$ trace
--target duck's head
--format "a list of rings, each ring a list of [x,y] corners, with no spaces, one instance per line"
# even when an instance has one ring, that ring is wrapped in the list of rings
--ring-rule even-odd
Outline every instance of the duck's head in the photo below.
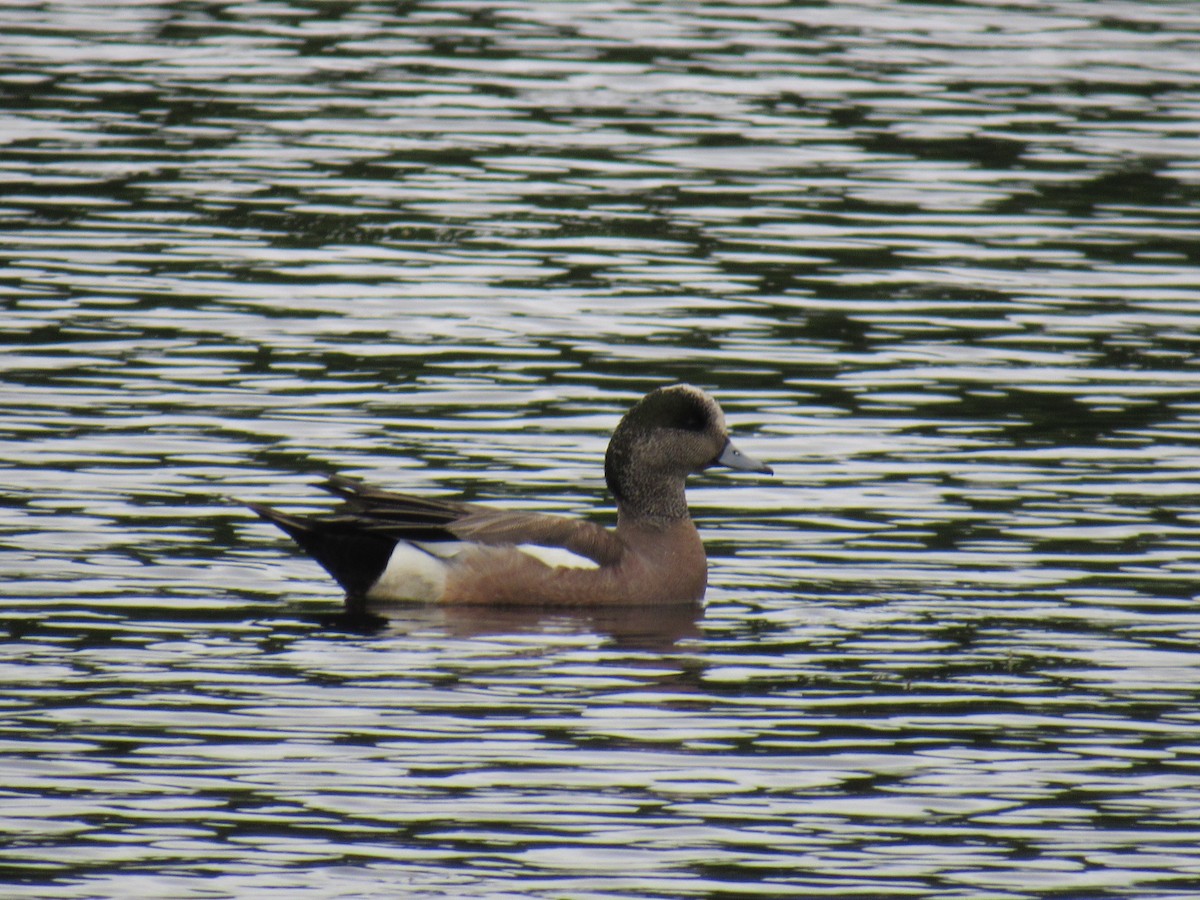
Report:
[[[688,515],[682,487],[686,476],[714,466],[723,466],[738,470],[772,474],[771,468],[739,451],[730,439],[721,407],[709,394],[691,385],[679,384],[651,391],[628,411],[615,429],[606,453],[605,472],[607,483],[622,510],[652,518],[680,518]]]

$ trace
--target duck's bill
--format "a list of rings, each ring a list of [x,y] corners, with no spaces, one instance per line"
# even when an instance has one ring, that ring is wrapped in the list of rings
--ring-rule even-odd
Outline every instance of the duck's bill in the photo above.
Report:
[[[713,464],[724,466],[732,469],[767,474],[773,474],[773,468],[741,452],[731,441],[727,441],[723,450]]]

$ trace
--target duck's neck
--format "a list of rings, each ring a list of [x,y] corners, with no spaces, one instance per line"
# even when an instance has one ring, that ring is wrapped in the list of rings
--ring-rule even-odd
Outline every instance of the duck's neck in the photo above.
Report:
[[[635,484],[622,486],[622,490],[617,494],[618,526],[622,522],[642,522],[664,528],[680,522],[691,520],[684,489],[684,478],[680,476],[666,476],[653,479],[640,479]]]

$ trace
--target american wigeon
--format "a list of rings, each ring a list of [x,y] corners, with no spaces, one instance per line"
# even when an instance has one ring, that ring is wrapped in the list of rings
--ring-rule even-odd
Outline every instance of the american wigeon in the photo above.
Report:
[[[335,476],[322,486],[345,502],[329,516],[293,516],[253,503],[250,508],[285,531],[344,587],[352,610],[401,599],[442,603],[553,606],[642,605],[697,602],[704,596],[707,578],[706,554],[689,512],[684,489],[686,476],[716,465],[771,475],[771,468],[741,453],[730,441],[721,407],[704,390],[681,384],[651,391],[625,414],[612,435],[605,458],[605,477],[618,509],[616,529],[566,517],[506,510],[484,505],[385,492],[347,478]]]

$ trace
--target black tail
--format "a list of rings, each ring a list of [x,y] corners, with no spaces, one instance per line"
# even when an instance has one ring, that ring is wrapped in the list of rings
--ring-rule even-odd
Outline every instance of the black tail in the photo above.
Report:
[[[261,504],[246,504],[256,514],[283,530],[342,586],[350,599],[362,598],[384,571],[397,541],[384,535],[373,533],[357,524],[352,517],[331,516],[323,517],[304,517],[288,515]]]

